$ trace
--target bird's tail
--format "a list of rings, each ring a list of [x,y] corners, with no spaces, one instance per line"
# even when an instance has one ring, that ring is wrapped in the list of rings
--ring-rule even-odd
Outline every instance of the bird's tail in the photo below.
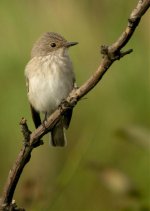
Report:
[[[66,137],[64,131],[63,123],[62,118],[53,128],[51,131],[51,142],[52,146],[58,146],[62,147],[66,146],[67,142]]]

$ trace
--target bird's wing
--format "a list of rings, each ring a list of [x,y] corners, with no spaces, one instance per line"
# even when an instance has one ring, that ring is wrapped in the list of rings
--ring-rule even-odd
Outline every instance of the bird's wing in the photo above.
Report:
[[[65,112],[64,117],[64,121],[63,119],[64,125],[64,126],[67,130],[68,128],[69,127],[72,116],[73,110],[71,107],[70,109]],[[74,85],[74,89],[77,89],[78,87],[76,83],[75,78],[73,80]]]
[[[36,128],[40,126],[41,125],[41,121],[39,111],[38,113],[30,103],[30,106],[32,117],[34,123]]]
[[[68,128],[71,120],[73,109],[69,109],[65,112],[63,121],[64,125],[64,126],[67,130]]]

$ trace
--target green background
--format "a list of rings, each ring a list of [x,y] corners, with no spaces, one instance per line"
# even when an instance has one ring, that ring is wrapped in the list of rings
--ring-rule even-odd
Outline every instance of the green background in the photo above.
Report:
[[[67,148],[53,148],[49,146],[49,138],[47,134],[44,138],[44,145],[34,150],[30,162],[25,168],[16,190],[14,197],[18,205],[23,207],[30,211],[50,210],[55,211],[92,211],[149,210],[150,180],[149,164],[150,140],[150,64],[149,60],[150,54],[150,14],[146,13],[142,19],[135,33],[125,49],[134,48],[133,53],[114,63],[97,86],[82,100],[75,107],[71,125],[67,132],[68,144]],[[104,44],[108,45],[113,43],[119,36],[125,28],[131,11],[135,6],[138,0],[112,0],[84,0],[80,1],[74,0],[0,0],[0,112],[0,193],[1,193],[9,171],[18,154],[21,147],[23,138],[20,131],[19,122],[21,117],[25,117],[31,130],[34,129],[27,100],[24,73],[24,69],[30,57],[30,52],[34,42],[43,32],[52,31],[60,33],[69,41],[78,41],[80,44],[70,49],[70,55],[73,61],[78,86],[85,82],[97,68],[101,60],[100,45]]]

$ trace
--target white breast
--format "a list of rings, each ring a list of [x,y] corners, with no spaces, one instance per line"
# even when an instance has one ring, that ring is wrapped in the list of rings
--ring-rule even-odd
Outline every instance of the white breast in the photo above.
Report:
[[[25,72],[29,85],[29,89],[28,96],[30,102],[37,111],[42,112],[50,114],[57,108],[63,99],[65,99],[73,88],[74,82],[74,75],[72,65],[70,59],[68,55],[65,55],[65,57],[60,56],[58,57],[57,58],[55,54],[54,55],[50,55],[42,58],[40,57],[35,57],[30,61],[26,67]]]

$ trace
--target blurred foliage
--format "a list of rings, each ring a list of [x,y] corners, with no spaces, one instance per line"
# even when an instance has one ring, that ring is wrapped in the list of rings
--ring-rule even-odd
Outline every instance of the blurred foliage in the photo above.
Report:
[[[142,19],[138,28],[126,48],[134,48],[133,53],[116,62],[105,75],[101,82],[82,100],[78,104],[75,109],[70,128],[67,132],[68,146],[62,149],[51,148],[48,144],[48,136],[45,137],[45,144],[34,151],[30,162],[25,169],[20,180],[14,197],[18,204],[32,211],[48,210],[59,211],[93,211],[102,210],[106,211],[131,210],[149,210],[150,184],[150,176],[149,167],[150,161],[148,144],[150,131],[150,86],[150,59],[150,44],[149,40],[150,34],[150,15],[148,12]],[[0,191],[1,193],[9,170],[14,162],[22,144],[22,136],[20,132],[19,123],[22,116],[27,118],[30,129],[34,129],[27,100],[24,73],[24,68],[29,59],[33,42],[45,31],[52,31],[60,33],[67,39],[73,41],[78,41],[79,45],[69,50],[73,61],[78,85],[82,84],[96,69],[101,59],[99,49],[101,44],[112,44],[125,27],[130,13],[136,4],[138,0],[115,0],[111,1],[85,0],[80,1],[70,0],[16,0],[12,1],[6,0],[0,0],[0,7],[1,36],[0,43],[0,93],[1,99],[0,108],[1,112],[0,147]],[[131,194],[130,190],[136,190],[136,194]]]

